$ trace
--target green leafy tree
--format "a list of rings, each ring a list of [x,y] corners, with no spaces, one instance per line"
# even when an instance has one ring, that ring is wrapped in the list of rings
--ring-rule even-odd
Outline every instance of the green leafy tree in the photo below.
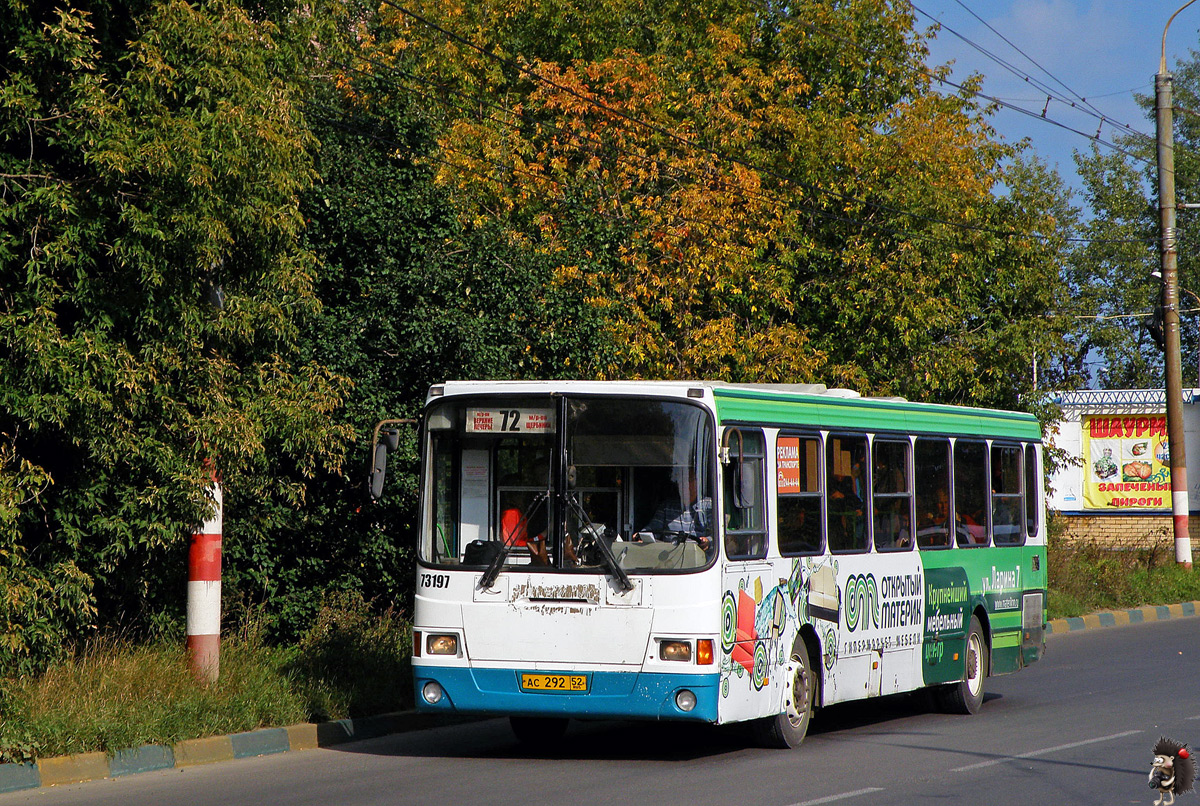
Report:
[[[1156,247],[1158,224],[1156,205],[1147,196],[1147,167],[1119,153],[1102,154],[1094,148],[1090,154],[1076,156],[1091,217],[1080,230],[1087,240],[1071,251],[1063,269],[1073,293],[1070,313],[1078,319],[1073,342],[1073,362],[1076,372],[1104,388],[1152,388],[1163,384],[1162,353],[1147,330],[1160,299],[1161,285],[1155,275],[1160,262]]]
[[[311,141],[293,102],[297,55],[272,26],[223,1],[198,7],[165,1],[108,8],[106,14],[125,13],[129,27],[96,26],[90,13],[69,7],[50,14],[16,3],[6,4],[0,101],[0,391],[1,489],[16,491],[0,525],[6,533],[0,568],[50,580],[58,568],[72,570],[54,581],[70,590],[56,603],[31,582],[23,612],[42,612],[65,633],[83,626],[98,600],[101,621],[139,619],[143,603],[162,596],[181,603],[186,534],[212,508],[206,497],[211,462],[230,492],[225,540],[236,545],[248,500],[298,507],[315,472],[340,463],[348,430],[331,419],[345,388],[339,377],[297,353],[305,322],[317,313],[312,255],[302,247],[299,196],[314,176],[306,151]],[[31,658],[46,649],[28,645],[18,650]],[[83,604],[74,612],[60,604],[71,597]],[[11,644],[14,619],[0,629]]]
[[[404,452],[391,458],[388,495],[378,504],[365,501],[368,450],[376,420],[417,415],[430,385],[452,378],[570,377],[595,372],[590,368],[612,351],[595,307],[554,282],[554,263],[513,241],[493,220],[460,218],[445,189],[438,184],[436,137],[443,121],[424,99],[425,88],[403,80],[415,68],[408,56],[394,57],[394,43],[365,7],[326,26],[315,78],[309,85],[303,110],[314,139],[315,184],[302,196],[306,243],[322,269],[314,290],[323,307],[305,337],[306,354],[352,382],[336,415],[353,429],[355,444],[344,467],[320,474],[300,513],[258,502],[252,539],[240,542],[232,577],[239,594],[250,601],[268,602],[282,636],[298,633],[328,590],[352,590],[381,605],[404,602],[411,589],[410,551],[416,511],[415,433],[404,429]]]

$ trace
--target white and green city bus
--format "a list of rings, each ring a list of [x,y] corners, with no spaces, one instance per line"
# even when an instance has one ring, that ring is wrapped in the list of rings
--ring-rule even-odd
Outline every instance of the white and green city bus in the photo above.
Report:
[[[1038,659],[1044,651],[1046,573],[1041,431],[1030,414],[863,397],[818,385],[744,385],[713,382],[556,382],[450,382],[432,387],[420,422],[422,470],[413,664],[417,707],[430,712],[506,715],[521,739],[552,739],[573,718],[634,718],[728,723],[751,721],[765,744],[791,748],[802,741],[815,707],[931,687],[948,710],[974,714],[982,704],[986,676],[1011,673]]]

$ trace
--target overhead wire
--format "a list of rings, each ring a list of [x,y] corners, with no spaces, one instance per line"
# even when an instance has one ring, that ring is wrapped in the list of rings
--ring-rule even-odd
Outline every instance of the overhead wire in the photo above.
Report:
[[[1130,159],[1150,165],[1155,164],[1150,160],[1127,150],[1116,144],[1074,128],[1044,115],[979,91],[967,88],[948,79],[934,76],[934,80],[964,92],[968,92],[977,97],[1003,107],[1037,119],[1041,119],[1052,125],[1106,146],[1112,150]]]
[[[922,67],[920,71],[930,79],[957,89],[963,95],[980,98],[996,105],[1045,122],[1091,141],[1105,146],[1131,160],[1151,166],[1157,165],[1155,161],[1130,151],[1118,144],[1105,140],[1099,136],[1099,128],[1095,134],[1090,134],[1067,125],[1047,115],[1044,108],[1041,113],[1018,106],[1011,102],[956,83],[934,72],[927,67]],[[909,0],[909,6],[927,17],[940,27],[944,28],[980,51],[1002,63],[1018,75],[1034,83],[1031,77],[996,57],[964,36],[950,29],[939,20],[916,6]],[[1132,243],[1127,239],[1098,239],[1082,237],[1066,238],[1066,242],[1099,244],[1106,243]],[[1118,124],[1132,137],[1153,140],[1151,136],[1123,124]],[[1174,142],[1170,147],[1181,154],[1192,154],[1191,149]],[[1093,117],[1101,116],[1101,125],[1105,122],[1116,124],[1115,120],[1097,112]],[[1068,100],[1059,98],[1060,102],[1067,104],[1083,112],[1087,112]],[[1137,243],[1156,243],[1158,239],[1154,238],[1143,241],[1138,239]],[[845,39],[832,35],[847,45],[855,45]],[[1110,95],[1121,94],[1138,89],[1134,88],[1120,93],[1110,93]],[[1025,55],[1019,48],[1009,43],[1015,49]],[[813,24],[801,20],[811,28]],[[1178,111],[1189,112],[1177,106]],[[1009,41],[997,32],[1002,39]],[[961,0],[955,0],[961,5]]]
[[[1070,94],[1079,99],[1097,114],[1107,118],[1100,110],[1043,66],[1037,61],[981,17],[961,0],[954,0],[957,4],[1002,40]]]
[[[1044,120],[1053,125],[1101,144],[1131,159],[1148,164],[1153,164],[1148,160],[1123,148],[1116,144],[1066,125],[1043,114],[1019,107],[1002,99],[985,94],[975,89],[966,87],[943,77],[927,67],[923,66],[919,68],[920,74],[931,80],[954,88],[959,91],[961,97],[977,97],[994,104],[1031,116]],[[1063,239],[1069,243],[1118,243],[1135,242],[1125,239],[1116,240],[1096,239],[1082,237],[1067,237]],[[835,39],[849,46],[858,47],[855,43],[833,34],[829,34]],[[813,29],[819,27],[814,23],[804,20],[796,20],[801,24]],[[1140,239],[1136,243],[1144,243]]]
[[[1095,106],[1059,80],[1006,37],[968,8],[959,0],[954,0],[994,34],[1052,78],[1073,96],[1079,99],[1079,103],[1063,97],[1043,82],[1000,56],[952,28],[940,19],[925,11],[911,1],[907,3],[917,12],[928,18],[942,29],[960,40],[1019,78],[1043,91],[1048,101],[1054,100],[1100,121],[1100,126],[1107,124],[1132,136],[1151,139],[1150,134],[1146,134],[1103,113]]]
[[[909,0],[909,6],[963,42],[1046,94],[1046,102],[1041,112],[1016,106],[1013,101],[975,92],[979,97],[1035,119],[1039,119],[1116,151],[1129,158],[1153,166],[1155,161],[1136,154],[1099,136],[1104,123],[1128,136],[1152,144],[1157,140],[1154,136],[1121,122],[1100,110],[1085,97],[1076,92],[1041,65],[959,0],[955,1],[1007,44],[1049,76],[1080,102],[1063,97],[1029,74],[950,27]],[[1051,100],[1098,120],[1099,124],[1095,134],[1090,134],[1057,121],[1046,113]],[[1124,91],[1092,96],[1092,99],[1128,94],[1142,88],[1136,87]],[[1190,153],[1191,149],[1178,143],[1173,143],[1170,147],[1180,153]],[[938,80],[961,89],[959,85],[942,78]]]

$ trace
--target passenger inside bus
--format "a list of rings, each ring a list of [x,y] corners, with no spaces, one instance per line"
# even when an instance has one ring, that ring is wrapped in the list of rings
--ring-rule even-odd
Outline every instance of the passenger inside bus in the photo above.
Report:
[[[937,547],[949,545],[949,499],[948,490],[943,487],[938,487],[932,508],[919,514],[918,543],[921,547]]]
[[[820,552],[822,548],[822,539],[819,509],[820,503],[820,496],[780,496],[778,503],[779,546],[782,553],[788,555]]]
[[[505,491],[501,493],[502,505],[500,524],[500,531],[502,539],[509,548],[526,548],[529,553],[531,563],[548,567],[550,563],[545,537],[546,515],[545,498],[534,505],[538,498],[538,493],[523,491]]]
[[[523,468],[523,472],[511,473],[503,478],[498,490],[500,515],[499,532],[501,539],[509,549],[526,549],[531,565],[552,566],[547,537],[547,522],[548,500],[545,490],[530,489],[531,485],[545,478],[547,467],[545,460],[539,456],[536,461],[529,463]],[[564,541],[564,555],[569,565],[579,565],[573,542],[569,533]]]
[[[829,497],[829,543],[832,550],[852,550],[861,547],[864,517],[862,500],[855,491],[855,480],[849,476],[834,476],[830,486],[831,490]]]

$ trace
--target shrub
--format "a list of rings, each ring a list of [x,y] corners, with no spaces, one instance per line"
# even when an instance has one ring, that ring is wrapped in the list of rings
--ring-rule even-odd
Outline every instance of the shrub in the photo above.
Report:
[[[411,628],[409,622],[390,609],[376,615],[361,595],[355,592],[343,592],[327,596],[312,626],[301,639],[291,668],[308,699],[312,719],[323,720],[359,716],[406,708],[412,705],[411,678]]]

